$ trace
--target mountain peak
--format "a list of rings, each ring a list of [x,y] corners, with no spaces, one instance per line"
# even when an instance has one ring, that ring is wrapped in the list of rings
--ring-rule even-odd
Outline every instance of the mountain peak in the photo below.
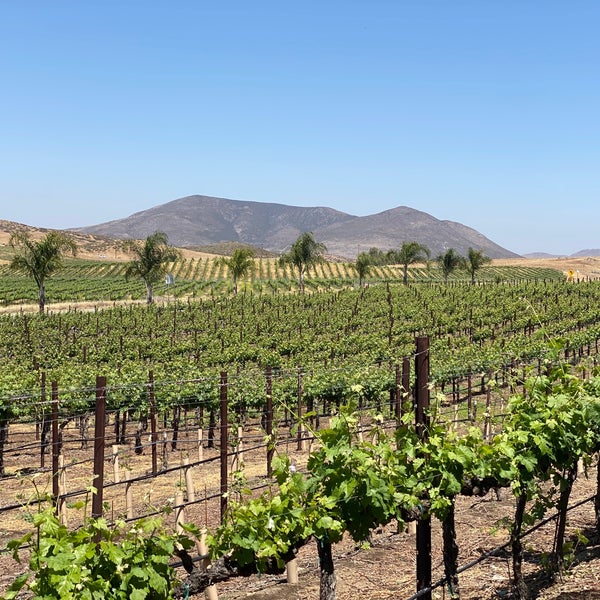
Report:
[[[515,253],[501,247],[473,229],[451,221],[442,221],[424,212],[405,206],[400,206],[372,215],[359,217],[324,206],[302,207],[282,204],[235,200],[201,195],[191,195],[135,213],[128,217],[91,226],[76,228],[75,231],[126,239],[142,239],[157,230],[166,232],[171,243],[177,246],[199,246],[225,242],[238,242],[260,247],[273,252],[283,252],[304,232],[311,231],[317,240],[324,243],[329,254],[354,259],[359,252],[375,247],[385,251],[392,248],[399,248],[404,241],[416,241],[429,247],[433,257],[451,247],[464,254],[470,246],[479,249],[492,258],[515,257]]]

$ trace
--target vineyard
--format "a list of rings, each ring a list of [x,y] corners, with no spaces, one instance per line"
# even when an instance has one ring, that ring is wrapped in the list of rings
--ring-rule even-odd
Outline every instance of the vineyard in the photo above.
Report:
[[[594,281],[577,284],[545,280],[521,283],[480,285],[452,284],[384,284],[363,289],[350,289],[299,294],[255,294],[221,295],[197,300],[150,306],[120,305],[111,310],[79,311],[75,306],[70,311],[43,316],[20,313],[0,317],[1,362],[0,367],[0,398],[23,396],[39,397],[40,373],[45,372],[49,381],[57,381],[63,390],[63,404],[76,406],[82,401],[79,390],[89,388],[98,374],[105,375],[111,383],[141,386],[146,383],[149,369],[154,371],[156,381],[167,382],[158,402],[166,408],[186,396],[199,394],[198,387],[181,385],[177,382],[216,376],[223,369],[241,374],[269,366],[281,370],[306,370],[307,384],[315,396],[342,395],[355,383],[367,383],[375,395],[390,387],[394,368],[382,369],[411,354],[415,335],[429,334],[432,346],[432,379],[440,385],[451,385],[453,379],[475,373],[495,372],[545,359],[549,340],[559,337],[565,339],[567,355],[579,355],[591,347],[595,352],[600,330],[600,289]],[[139,387],[110,399],[116,406],[138,405],[145,402]],[[246,391],[249,404],[264,402],[264,392]],[[339,368],[342,374],[331,376],[331,367]]]
[[[277,573],[285,560],[293,558],[311,536],[327,540],[330,554],[344,533],[365,544],[374,531],[393,520],[399,525],[417,520],[417,539],[425,521],[423,511],[450,527],[458,497],[484,496],[490,488],[509,487],[517,498],[528,500],[529,509],[514,524],[530,524],[569,499],[560,481],[571,482],[565,489],[570,493],[577,469],[588,468],[599,445],[600,381],[582,375],[595,361],[586,351],[578,370],[563,362],[544,361],[541,371],[532,367],[523,382],[518,368],[511,375],[490,377],[482,389],[469,377],[445,393],[430,394],[420,360],[430,357],[428,351],[417,346],[417,354],[407,360],[415,365],[414,380],[407,395],[403,382],[412,373],[395,368],[395,381],[386,394],[373,394],[367,385],[353,384],[346,392],[312,396],[302,371],[291,377],[282,372],[254,373],[253,386],[264,393],[264,401],[251,408],[240,398],[251,382],[221,373],[219,379],[179,382],[214,389],[219,399],[211,404],[193,396],[159,412],[157,400],[165,390],[150,377],[144,388],[148,406],[98,412],[98,399],[107,407],[111,396],[124,390],[97,380],[87,391],[89,402],[77,412],[63,410],[61,389],[54,384],[48,401],[28,400],[38,413],[37,420],[15,419],[5,440],[4,503],[13,489],[12,504],[2,504],[3,522],[14,534],[27,529],[26,514],[35,508],[41,491],[55,487],[59,517],[72,528],[82,521],[78,502],[88,498],[92,480],[101,491],[97,504],[92,500],[92,514],[106,513],[111,521],[126,517],[131,523],[172,506],[177,524],[189,520],[218,534],[210,540],[215,559],[226,553],[242,568]],[[568,544],[555,543],[552,556],[569,564]],[[501,530],[513,535],[512,516],[505,513]],[[558,358],[563,350],[558,344],[549,358]],[[417,406],[417,428],[411,427],[415,419],[412,404]],[[451,585],[458,598],[458,578]],[[214,577],[230,578],[220,571]],[[29,552],[26,543],[19,552]],[[22,508],[33,501],[31,510]]]
[[[126,281],[124,275],[126,267],[125,262],[96,261],[72,259],[65,261],[65,268],[47,281],[48,297],[54,302],[107,301],[142,299],[144,292],[143,284],[137,280]],[[195,258],[191,257],[170,265],[170,271],[174,278],[174,285],[160,284],[155,291],[164,298],[197,298],[231,292],[232,286],[228,267],[213,257]],[[297,275],[290,266],[281,266],[275,258],[256,258],[256,270],[243,281],[243,289],[248,292],[261,293],[289,292],[297,290]],[[307,275],[307,287],[311,290],[335,290],[357,286],[356,271],[352,263],[326,262],[312,268]],[[519,267],[492,266],[481,269],[477,279],[487,282],[513,282],[529,280],[561,280],[565,277],[560,271],[547,267]],[[7,265],[0,265],[0,306],[37,302],[37,289],[29,278],[10,272]],[[385,282],[397,282],[402,280],[402,267],[398,265],[372,267],[366,282],[370,285]],[[440,282],[444,279],[439,269],[434,267],[414,266],[409,269],[409,280],[413,282]],[[450,277],[451,282],[469,281],[466,272],[455,272]]]
[[[478,497],[495,488],[514,493],[516,512],[501,526],[514,556],[522,556],[520,532],[558,506],[556,541],[548,551],[550,568],[562,573],[568,560],[568,542],[564,543],[569,495],[582,470],[594,467],[600,443],[600,381],[596,378],[600,316],[600,287],[595,281],[567,282],[559,272],[516,273],[507,267],[485,268],[474,286],[457,279],[444,285],[424,269],[413,269],[410,286],[399,284],[400,272],[381,266],[360,289],[350,265],[326,263],[306,280],[306,294],[289,293],[297,288],[294,272],[266,259],[237,295],[231,295],[226,267],[210,259],[182,261],[173,267],[176,284],[163,293],[171,301],[148,306],[118,304],[109,309],[78,310],[75,299],[113,300],[143,296],[139,283],[123,281],[123,263],[72,263],[48,284],[48,295],[74,301],[70,310],[42,315],[17,312],[0,317],[0,463],[4,542],[27,531],[24,505],[54,497],[59,517],[71,526],[83,522],[78,504],[89,499],[101,470],[103,501],[87,512],[132,522],[170,507],[165,519],[208,526],[211,557],[216,561],[226,553],[241,571],[279,572],[312,538],[317,540],[322,590],[335,585],[331,554],[346,537],[367,545],[380,528],[417,522],[417,539],[427,546],[424,524],[433,516],[442,523],[445,572],[418,582],[425,591],[438,575],[445,578],[449,597],[459,597],[456,536],[452,529],[454,507],[460,496]],[[512,564],[514,592],[526,598],[518,561]],[[31,284],[25,278],[10,302],[25,302]],[[415,338],[428,340],[426,350],[415,348]],[[106,412],[98,413],[99,391]],[[427,356],[426,376],[418,365]],[[32,552],[24,540],[20,553]]]

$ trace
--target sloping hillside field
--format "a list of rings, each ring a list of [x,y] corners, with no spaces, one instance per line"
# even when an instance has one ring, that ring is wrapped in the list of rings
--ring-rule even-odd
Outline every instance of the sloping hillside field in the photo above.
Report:
[[[71,260],[65,260],[65,267],[46,282],[48,303],[101,302],[144,299],[146,289],[140,280],[126,281],[124,275],[126,267],[124,260]],[[170,269],[174,282],[171,286],[162,282],[156,286],[155,293],[164,300],[179,298],[184,300],[231,293],[233,286],[227,266],[221,263],[217,257],[189,253],[189,257],[172,265]],[[276,259],[257,258],[255,271],[241,282],[241,288],[249,293],[259,294],[297,291],[297,275],[290,266],[280,266]],[[479,282],[514,282],[528,280],[561,280],[566,277],[557,266],[534,266],[525,262],[514,266],[491,266],[482,268],[476,275]],[[326,262],[311,269],[306,276],[306,286],[311,291],[336,290],[356,287],[358,278],[352,263]],[[0,308],[37,303],[37,288],[32,279],[11,272],[6,264],[0,264]],[[365,281],[370,285],[402,281],[402,267],[398,265],[372,267]],[[409,282],[442,282],[443,278],[438,268],[417,265],[409,268]],[[450,276],[449,281],[455,283],[469,281],[466,271],[457,271]]]
[[[86,523],[77,512],[91,493],[90,481],[108,490],[100,508],[110,523],[124,514],[133,523],[143,516],[161,514],[172,527],[184,503],[190,521],[210,527],[215,560],[226,554],[249,571],[275,571],[299,551],[301,585],[281,586],[278,579],[264,575],[239,583],[223,582],[223,598],[241,598],[252,588],[263,599],[333,598],[327,565],[333,555],[343,581],[337,600],[363,597],[409,599],[415,589],[414,538],[397,530],[417,520],[422,544],[422,527],[433,515],[433,583],[452,572],[430,597],[458,597],[457,562],[486,560],[485,567],[462,576],[463,599],[506,597],[522,584],[539,591],[550,582],[549,574],[583,566],[584,580],[564,593],[595,592],[600,502],[594,503],[600,432],[600,378],[597,367],[600,333],[600,284],[581,273],[569,282],[562,271],[541,266],[491,266],[480,269],[475,286],[458,273],[446,283],[426,266],[411,268],[408,286],[401,283],[400,267],[375,268],[361,289],[348,263],[325,263],[309,274],[304,295],[297,292],[295,273],[266,258],[234,295],[226,268],[214,258],[189,257],[173,266],[174,284],[157,289],[158,301],[148,306],[132,301],[145,295],[140,282],[124,280],[122,261],[71,261],[48,285],[47,315],[24,309],[37,298],[29,280],[0,272],[6,313],[0,315],[0,539],[20,538],[32,525],[27,515],[46,503],[60,476],[57,510],[72,528]],[[13,576],[26,570],[26,557],[43,546],[28,538],[15,546],[25,564],[17,566],[8,552],[0,553],[0,593]],[[76,574],[66,553],[52,564]],[[554,514],[546,529],[534,529],[537,518]],[[179,596],[198,598],[190,584]],[[129,508],[132,485],[138,513]],[[108,471],[103,482],[92,476],[99,471]],[[188,474],[197,478],[195,495]],[[511,552],[527,564],[511,562]],[[414,345],[427,339],[426,351]],[[106,405],[99,409],[99,388]],[[223,527],[218,525],[228,500]]]

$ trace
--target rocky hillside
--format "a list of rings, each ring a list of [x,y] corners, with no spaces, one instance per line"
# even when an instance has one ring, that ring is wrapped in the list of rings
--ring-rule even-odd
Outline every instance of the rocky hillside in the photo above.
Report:
[[[372,215],[359,217],[325,207],[301,207],[279,204],[242,201],[195,195],[175,200],[134,214],[128,217],[92,226],[77,228],[78,232],[112,237],[142,239],[157,229],[166,232],[171,243],[179,247],[212,245],[219,242],[231,241],[249,244],[274,252],[281,252],[287,249],[303,231],[311,231],[317,240],[326,244],[328,254],[354,259],[358,252],[374,247],[384,250],[400,247],[403,241],[417,241],[428,246],[433,256],[451,247],[464,254],[469,246],[479,249],[492,258],[518,256],[493,242],[473,229],[456,222],[439,220],[424,212],[403,206]]]

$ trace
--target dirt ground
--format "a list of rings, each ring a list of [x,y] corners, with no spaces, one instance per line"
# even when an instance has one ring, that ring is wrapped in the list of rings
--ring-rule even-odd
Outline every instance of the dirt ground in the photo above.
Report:
[[[130,260],[129,256],[123,251],[121,240],[67,231],[77,244],[78,249],[77,256],[84,259],[95,260],[118,261]],[[7,246],[13,232],[20,230],[28,232],[34,240],[38,240],[48,233],[50,229],[32,227],[0,219],[0,246]],[[180,249],[184,258],[197,258],[214,257],[214,254],[205,253],[187,249]],[[8,261],[0,259],[0,263]]]
[[[349,538],[334,546],[334,562],[338,581],[337,600],[357,600],[366,597],[377,600],[408,600],[415,591],[415,535],[406,531],[398,532],[395,523],[373,532],[370,546],[360,548]],[[545,555],[551,550],[554,533],[554,521],[548,523],[524,540],[525,554],[524,569],[533,592],[531,597],[543,600],[600,599],[600,537],[594,532],[594,502],[588,502],[569,513],[566,538],[575,544],[575,554],[563,579],[552,582],[544,570]],[[503,517],[513,518],[514,500],[509,490],[503,490],[500,501],[493,492],[483,499],[462,497],[458,498],[456,519],[459,565],[466,565],[508,542],[508,531],[498,523]],[[218,585],[219,599],[224,600],[310,600],[319,598],[319,569],[315,543],[311,542],[298,553],[299,583],[294,585],[285,584],[285,576],[256,576],[234,579]],[[511,558],[508,551],[504,550],[460,574],[461,598],[465,600],[491,600],[510,597]],[[161,506],[181,488],[183,475],[176,469],[171,475],[134,483],[135,513],[142,513],[152,506]],[[74,444],[69,446],[68,491],[85,488],[91,478],[90,449],[83,451]],[[28,448],[16,425],[8,436],[16,446],[24,449],[12,454],[7,465],[9,473],[39,461],[39,448]],[[218,462],[193,468],[197,499],[218,491]],[[244,460],[248,477],[262,478],[265,472],[265,448],[250,451],[252,440],[260,437],[260,430],[248,430]],[[186,508],[186,520],[199,525],[213,527],[218,523],[220,506],[218,498],[206,504],[202,503]],[[15,492],[26,498],[32,493],[26,487],[29,477],[0,479],[0,499],[3,506],[12,504]],[[13,511],[3,514],[0,523],[0,547],[29,526]],[[169,466],[178,466],[186,455],[193,461],[197,455],[196,431],[190,431],[181,440],[180,449],[167,455]],[[10,555],[3,552],[0,556],[0,594],[15,576],[25,570],[27,557],[23,555],[24,564],[16,564]],[[586,476],[582,473],[577,479],[570,505],[596,494],[596,466]],[[441,527],[434,518],[432,540],[433,582],[443,578]],[[130,448],[121,458],[121,467],[130,469],[132,476],[143,476],[149,469],[149,453],[137,457]],[[124,511],[123,487],[111,487],[105,491],[105,501],[111,507],[109,519]],[[302,466],[308,452],[298,453],[293,442],[285,442],[280,449]],[[108,447],[105,480],[110,483],[114,478],[110,459],[111,451]],[[432,597],[439,600],[449,597],[442,586],[434,590]],[[65,440],[78,441],[75,428],[67,427]],[[204,448],[204,458],[216,458],[219,450]],[[69,526],[75,526],[77,515],[69,514]],[[38,485],[43,485],[45,474],[38,477]],[[200,600],[204,594],[193,596],[191,600]],[[582,544],[582,535],[590,541]]]
[[[528,258],[506,259],[496,259],[492,261],[492,265],[499,266],[517,266],[536,267],[553,268],[561,271],[566,275],[569,271],[573,271],[575,278],[585,278],[596,279],[600,278],[600,257],[595,256],[593,257],[572,257],[550,258]]]
[[[334,546],[334,561],[337,578],[337,600],[357,600],[365,598],[380,600],[408,600],[415,592],[415,535],[407,532],[397,533],[395,524],[374,532],[370,548],[358,548],[350,539]],[[544,600],[585,600],[600,599],[600,538],[593,529],[594,521],[593,502],[589,502],[569,513],[566,538],[576,543],[573,559],[564,578],[552,580],[544,570],[545,553],[551,550],[555,526],[553,520],[524,540],[525,553],[524,570],[533,598]],[[508,542],[508,531],[496,525],[501,518],[512,516],[514,509],[513,495],[505,489],[499,502],[493,492],[482,499],[459,497],[456,516],[457,540],[460,549],[459,565],[465,565]],[[312,542],[299,553],[299,583],[291,586],[285,582],[285,576],[255,576],[218,585],[219,599],[224,600],[237,600],[244,598],[255,600],[311,600],[319,598],[319,572],[316,546]],[[460,574],[460,588],[462,600],[491,600],[510,597],[511,558],[508,551],[504,550]],[[434,519],[432,538],[433,582],[443,578],[441,526]],[[570,505],[595,494],[595,468],[587,477],[579,476]],[[431,593],[435,600],[450,598],[442,585]],[[585,546],[579,541],[584,534],[590,542]],[[203,593],[191,597],[195,600],[204,598]]]

